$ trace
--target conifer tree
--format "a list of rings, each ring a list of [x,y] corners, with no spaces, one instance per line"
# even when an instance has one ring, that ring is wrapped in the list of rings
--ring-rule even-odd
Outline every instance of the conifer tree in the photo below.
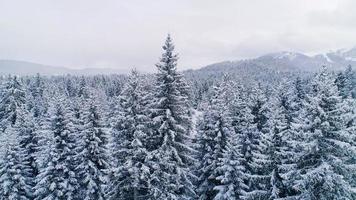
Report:
[[[335,82],[338,88],[340,94],[343,98],[352,97],[353,93],[355,89],[354,88],[354,73],[351,65],[348,65],[344,72],[342,72],[338,73],[337,77],[335,80]]]
[[[246,185],[245,192],[240,198],[247,198],[248,193],[247,192],[252,190],[253,185],[251,179],[254,172],[253,159],[253,152],[257,150],[258,140],[258,132],[256,124],[254,122],[254,117],[251,112],[252,112],[248,103],[248,97],[243,93],[244,89],[241,85],[236,92],[233,100],[230,106],[230,113],[232,122],[232,126],[235,134],[238,141],[234,148],[238,148],[238,153],[241,154],[240,163],[244,173],[241,177],[243,180],[243,185]]]
[[[242,164],[243,158],[240,152],[241,148],[240,146],[241,144],[237,136],[234,131],[231,131],[229,135],[228,134],[228,139],[226,143],[226,147],[223,153],[222,158],[219,159],[218,166],[216,170],[219,175],[215,178],[221,183],[213,188],[218,191],[213,200],[233,200],[244,199],[245,195],[245,192],[248,188],[245,183],[246,177],[245,169]]]
[[[37,118],[42,117],[47,111],[47,106],[45,98],[45,87],[43,77],[42,78],[39,74],[35,74],[37,75],[32,79],[31,80],[28,87],[28,93],[26,96],[26,103],[28,107],[28,109],[32,112],[34,117]],[[36,121],[40,120],[41,119],[37,119]]]
[[[205,200],[214,199],[218,191],[213,189],[220,184],[220,180],[216,179],[220,175],[217,170],[219,162],[219,159],[222,159],[227,144],[228,136],[231,132],[231,128],[229,124],[228,117],[227,108],[224,102],[220,97],[222,89],[218,86],[214,86],[214,93],[209,106],[205,112],[204,112],[202,120],[199,123],[197,140],[198,148],[198,154],[197,159],[199,163],[197,172],[198,180],[197,194],[201,200]]]
[[[64,100],[58,100],[60,101],[53,106],[53,110],[50,115],[50,132],[52,135],[53,141],[48,142],[50,150],[45,167],[40,170],[40,173],[37,178],[37,183],[35,189],[35,199],[46,199],[50,200],[63,199],[74,199],[77,185],[76,175],[74,171],[73,163],[75,163],[74,156],[74,149],[75,145],[73,131],[73,123],[69,120],[73,117],[67,109],[63,108]]]
[[[270,166],[271,162],[270,158],[267,153],[268,148],[271,144],[271,125],[269,122],[270,110],[270,106],[266,96],[263,91],[260,84],[259,86],[253,88],[251,96],[251,102],[253,102],[251,106],[251,113],[253,117],[253,123],[256,127],[256,132],[252,133],[251,137],[248,142],[252,141],[250,152],[250,160],[248,170],[249,176],[248,191],[246,195],[246,199],[263,199],[267,198],[269,189],[270,172],[266,166]]]
[[[24,105],[25,103],[25,92],[24,92],[22,84],[21,84],[16,76],[12,77],[9,77],[5,85],[3,95],[1,99],[0,100],[0,131],[4,132],[3,131],[10,126],[13,126],[16,122],[18,113],[18,109]]]
[[[87,85],[86,81],[84,76],[81,76],[80,78],[78,92],[78,97],[87,98],[89,97]]]
[[[136,200],[145,198],[148,194],[147,190],[149,182],[149,170],[146,161],[148,153],[145,147],[145,142],[148,136],[148,123],[149,119],[145,110],[144,93],[138,72],[133,69],[127,83],[120,96],[120,107],[121,111],[117,117],[116,125],[114,126],[113,145],[113,149],[115,153],[115,165],[114,176],[110,188],[109,196],[113,199],[132,199]]]
[[[75,97],[77,92],[75,87],[74,86],[72,77],[68,75],[68,76],[65,77],[65,83],[64,87],[66,95],[69,97]]]
[[[320,199],[353,199],[351,186],[348,179],[353,173],[345,161],[356,154],[348,131],[346,131],[346,125],[344,117],[348,115],[347,110],[338,91],[333,79],[325,67],[314,78],[312,84],[312,94],[308,96],[307,112],[304,123],[304,133],[303,142],[304,152],[298,164],[298,168],[301,175],[301,180],[297,182],[297,186],[301,191],[300,198],[313,200]]]
[[[281,92],[282,89],[280,85],[277,90],[279,94],[274,94],[274,96],[271,100],[271,111],[268,119],[270,124],[271,130],[268,136],[270,140],[269,146],[267,148],[267,154],[270,161],[269,165],[265,166],[267,171],[269,174],[268,194],[269,198],[267,199],[275,199],[284,198],[288,196],[287,188],[285,184],[289,170],[291,170],[291,163],[289,162],[290,156],[293,156],[293,150],[289,148],[287,143],[291,141],[292,138],[290,138],[287,132],[289,129],[290,113],[288,109],[287,98],[285,93]]]
[[[16,123],[14,126],[13,130],[16,131],[17,139],[19,143],[19,148],[22,154],[22,163],[25,168],[24,170],[28,172],[26,179],[28,179],[27,182],[31,188],[30,189],[31,194],[33,194],[33,189],[36,183],[36,178],[39,173],[38,158],[37,160],[39,149],[39,138],[38,131],[35,126],[34,117],[23,107],[19,109],[18,116]]]
[[[107,135],[101,122],[101,117],[98,112],[98,107],[92,97],[87,104],[86,102],[86,108],[84,112],[82,117],[84,122],[84,125],[80,135],[81,135],[80,141],[76,149],[77,155],[76,155],[78,163],[76,170],[79,186],[78,198],[83,198],[86,200],[105,200],[105,191],[108,180],[107,176],[109,168],[109,161],[107,149],[108,141]]]
[[[30,173],[27,169],[26,162],[23,158],[23,154],[22,149],[18,143],[14,140],[13,142],[7,144],[4,156],[1,160],[0,165],[0,200],[28,200],[32,198],[31,186],[30,181],[28,178]],[[16,131],[14,131],[10,126],[6,131],[12,132],[11,135],[16,135]]]
[[[272,117],[274,122],[273,133],[276,139],[282,143],[282,148],[279,147],[280,151],[276,156],[281,164],[279,168],[279,176],[283,179],[282,184],[279,181],[280,190],[280,196],[286,196],[293,198],[299,195],[301,191],[301,188],[296,187],[295,182],[300,179],[300,172],[297,168],[298,163],[304,152],[302,145],[304,132],[304,121],[307,113],[305,105],[306,105],[306,98],[307,94],[306,89],[306,85],[299,76],[292,83],[290,86],[289,84],[282,86],[282,85],[277,88],[274,100],[276,100],[272,110]],[[278,93],[281,91],[280,87],[288,87],[286,93]],[[281,189],[284,188],[284,191]]]
[[[159,64],[157,64],[158,72],[156,75],[156,79],[154,93],[154,100],[152,108],[152,115],[154,122],[153,124],[155,132],[150,137],[154,144],[150,154],[149,162],[151,167],[150,190],[154,199],[176,199],[187,198],[194,194],[193,185],[190,179],[192,175],[188,168],[190,163],[194,163],[191,154],[191,149],[186,145],[190,138],[189,133],[184,124],[184,119],[188,117],[185,108],[183,97],[181,93],[181,86],[178,80],[180,76],[176,66],[178,57],[174,52],[174,46],[169,34],[163,47],[164,52]]]

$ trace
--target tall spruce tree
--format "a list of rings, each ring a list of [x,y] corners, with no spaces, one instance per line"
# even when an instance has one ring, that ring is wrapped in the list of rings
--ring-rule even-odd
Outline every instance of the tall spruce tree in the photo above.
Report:
[[[234,143],[230,144],[230,142],[228,142],[226,150],[224,151],[223,158],[220,159],[218,165],[217,170],[220,175],[215,178],[221,183],[213,188],[217,191],[216,197],[215,195],[214,200],[234,200],[243,199],[245,195],[245,190],[247,189],[247,185],[244,184],[244,177],[245,179],[244,169],[241,163],[241,156],[238,152]]]
[[[33,114],[37,121],[41,120],[41,117],[47,112],[48,106],[46,102],[45,91],[44,79],[38,74],[36,74],[36,76],[32,78],[28,86],[28,93],[26,96],[26,103],[28,108]]]
[[[231,136],[232,132],[231,123],[226,103],[221,96],[224,90],[224,88],[218,85],[214,87],[213,95],[209,106],[203,115],[203,119],[199,123],[197,134],[198,134],[197,138],[198,150],[197,160],[199,161],[197,173],[198,178],[197,191],[198,198],[202,200],[213,200],[220,191],[222,193],[225,188],[223,188],[221,181],[223,174],[222,165],[225,160],[224,156],[232,156],[230,150],[227,150],[227,143]],[[228,184],[227,181],[223,184]]]
[[[230,113],[232,122],[232,126],[236,135],[238,142],[236,146],[238,148],[238,152],[241,154],[241,158],[240,163],[244,170],[244,174],[242,177],[244,185],[246,185],[245,192],[252,191],[252,183],[251,179],[254,172],[253,159],[253,152],[257,150],[258,140],[258,135],[259,135],[256,124],[255,124],[251,109],[248,103],[248,98],[244,92],[243,93],[244,89],[241,85],[235,93],[234,98],[230,106]],[[248,193],[246,193],[240,198],[248,198]]]
[[[77,195],[78,199],[82,198],[86,200],[105,200],[106,188],[108,181],[109,159],[107,149],[108,141],[107,134],[102,124],[101,117],[99,114],[97,104],[93,98],[91,98],[85,103],[86,107],[82,116],[84,124],[79,138],[80,142],[76,148],[78,165],[77,164],[76,170],[79,187],[79,191]]]
[[[149,162],[151,168],[150,189],[153,199],[183,199],[188,198],[194,195],[193,185],[190,179],[193,176],[188,168],[193,161],[191,154],[191,149],[186,145],[190,137],[189,133],[184,124],[185,120],[188,116],[187,113],[183,94],[181,92],[181,85],[178,80],[181,75],[177,70],[177,61],[178,57],[174,52],[174,46],[171,38],[169,34],[163,47],[164,52],[159,64],[157,64],[158,72],[156,75],[156,79],[154,93],[154,101],[152,110],[152,114],[154,122],[153,124],[155,132],[151,136],[155,144],[150,154]]]
[[[242,164],[244,160],[241,154],[240,149],[241,151],[241,141],[238,140],[239,138],[235,132],[231,129],[230,133],[227,137],[226,146],[223,153],[222,158],[220,158],[216,168],[217,174],[220,174],[215,178],[221,183],[213,188],[218,191],[213,200],[235,200],[244,199],[246,192],[245,192],[248,188],[246,184],[245,185],[246,175],[245,169]]]
[[[270,200],[278,199],[287,197],[288,193],[286,183],[287,176],[289,172],[293,166],[289,161],[293,155],[293,150],[289,148],[287,143],[291,141],[292,138],[290,138],[287,132],[289,129],[289,124],[291,120],[290,107],[288,100],[287,93],[281,92],[283,90],[283,86],[278,86],[273,98],[270,101],[271,111],[268,119],[270,124],[271,129],[269,135],[268,135],[270,142],[267,148],[267,154],[270,161],[269,165],[265,167],[269,174],[268,195]]]
[[[0,101],[0,131],[5,131],[5,129],[15,124],[18,116],[18,109],[24,105],[25,103],[25,92],[24,92],[22,84],[21,84],[16,76],[12,77],[10,76],[5,84],[5,85],[2,97]]]
[[[7,142],[5,146],[5,152],[1,160],[0,165],[0,200],[28,200],[33,198],[31,179],[31,172],[28,166],[29,164],[26,158],[26,153],[17,140],[13,139]],[[19,133],[17,128],[11,127],[5,130],[13,138]]]
[[[301,175],[301,180],[296,182],[301,191],[300,198],[305,199],[317,200],[336,199],[353,199],[352,195],[353,191],[347,178],[354,173],[346,163],[344,162],[356,154],[349,133],[346,128],[346,123],[344,117],[348,114],[342,99],[338,92],[332,76],[328,73],[325,67],[314,78],[312,84],[312,93],[308,96],[307,112],[304,123],[304,127],[303,148],[304,152],[298,164],[298,169]]]
[[[39,149],[39,140],[40,138],[38,134],[38,130],[36,129],[33,115],[29,112],[23,107],[19,109],[17,120],[14,126],[14,130],[16,131],[17,138],[22,155],[22,163],[25,168],[24,170],[27,171],[27,181],[30,187],[30,193],[32,194],[34,193],[33,189],[36,183],[36,178],[39,173],[38,158],[37,160]]]
[[[148,137],[149,125],[149,117],[145,111],[145,95],[143,91],[142,83],[140,80],[140,76],[137,71],[133,70],[129,78],[127,83],[120,96],[120,111],[116,117],[116,120],[113,132],[113,148],[115,159],[112,181],[109,190],[109,195],[111,199],[134,199],[132,200],[144,199],[149,195],[149,191],[147,190],[149,183],[149,170],[146,161],[148,154],[145,143]]]
[[[251,113],[253,117],[253,123],[256,127],[256,132],[250,137],[254,138],[248,140],[252,142],[250,151],[251,155],[248,170],[249,176],[248,191],[246,194],[246,199],[266,199],[268,196],[269,187],[270,173],[268,167],[271,163],[270,157],[268,155],[268,148],[271,144],[271,135],[270,133],[271,129],[271,125],[269,122],[270,110],[270,106],[267,98],[260,84],[253,88],[250,99],[252,103],[251,108]]]
[[[352,66],[350,65],[348,65],[344,72],[339,72],[336,79],[335,80],[336,85],[338,88],[340,94],[343,98],[352,97],[356,97],[354,96],[353,96],[355,91],[354,87],[355,87],[354,73],[356,73],[352,70]]]
[[[37,183],[35,189],[35,195],[37,200],[43,199],[52,200],[67,199],[69,200],[74,199],[77,186],[77,182],[76,175],[74,171],[73,163],[76,163],[74,159],[74,149],[75,145],[74,138],[74,128],[71,120],[74,116],[70,113],[68,109],[64,108],[65,102],[59,98],[59,101],[53,105],[53,109],[50,115],[50,134],[52,134],[52,141],[49,142],[49,153],[45,167],[40,170],[40,173],[37,177]]]

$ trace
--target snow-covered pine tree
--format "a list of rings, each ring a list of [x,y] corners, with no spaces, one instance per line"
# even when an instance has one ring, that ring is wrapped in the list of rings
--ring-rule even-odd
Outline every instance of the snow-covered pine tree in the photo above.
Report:
[[[181,85],[178,80],[180,74],[177,70],[177,61],[178,57],[174,52],[174,46],[171,38],[169,34],[163,47],[164,52],[159,64],[157,64],[158,72],[156,75],[155,87],[153,96],[154,100],[152,107],[155,133],[150,136],[155,144],[150,154],[149,162],[151,167],[150,190],[153,199],[183,199],[188,198],[194,195],[193,185],[190,179],[193,176],[188,167],[194,160],[191,155],[191,149],[186,144],[190,139],[190,135],[184,124],[187,114],[185,102],[181,93]]]
[[[36,183],[36,178],[39,172],[39,168],[37,159],[39,148],[39,139],[38,131],[35,126],[34,118],[31,113],[26,110],[23,105],[23,107],[19,108],[18,117],[13,129],[16,131],[17,138],[22,155],[22,163],[25,168],[24,170],[28,172],[26,177],[27,181],[30,186],[30,193],[33,194],[33,189]]]
[[[25,103],[25,92],[24,92],[22,84],[21,84],[16,76],[12,77],[10,76],[5,84],[3,95],[0,101],[0,131],[3,132],[7,127],[12,126],[16,123],[17,118],[18,108],[24,105]]]
[[[322,71],[313,78],[312,85],[312,94],[308,96],[307,112],[304,123],[304,136],[302,142],[304,149],[304,154],[301,158],[298,164],[298,169],[301,175],[301,180],[296,182],[296,187],[301,189],[300,199],[320,200],[335,199],[353,199],[351,185],[348,181],[348,177],[354,173],[344,161],[355,155],[355,148],[352,143],[349,133],[346,129],[346,122],[344,118],[348,113],[344,106],[347,106],[343,103],[342,98],[339,94],[333,78],[327,71],[326,67],[323,67]]]
[[[114,126],[113,143],[115,154],[115,167],[113,179],[110,187],[111,191],[109,194],[111,199],[131,199],[135,200],[139,199],[143,199],[147,197],[149,193],[148,189],[149,179],[149,169],[146,163],[147,153],[145,142],[148,137],[148,125],[149,119],[145,110],[145,94],[140,80],[140,76],[136,70],[133,70],[120,96],[120,105],[121,112],[116,119],[116,125]]]
[[[38,122],[40,119],[37,119],[39,118],[43,116],[46,111],[47,113],[47,105],[44,94],[45,90],[45,87],[43,77],[42,78],[39,74],[35,74],[37,75],[31,79],[28,88],[28,93],[26,96],[26,103],[28,107],[28,109],[32,112],[34,117],[36,117]]]
[[[270,174],[269,169],[265,166],[270,166],[271,162],[270,158],[268,155],[268,148],[271,144],[271,123],[269,123],[270,110],[270,106],[266,96],[260,84],[257,85],[259,86],[253,87],[250,99],[252,103],[251,108],[251,113],[253,116],[253,122],[256,126],[256,130],[255,135],[251,136],[255,139],[251,141],[254,142],[253,147],[250,151],[251,151],[251,160],[249,168],[249,176],[248,191],[246,194],[246,199],[264,199],[268,197],[269,187]]]
[[[62,105],[66,105],[64,101],[59,97],[52,107],[50,115],[50,131],[52,141],[49,141],[49,154],[47,158],[47,162],[44,168],[40,169],[40,173],[37,177],[37,183],[35,189],[35,195],[37,200],[44,199],[49,200],[66,199],[70,200],[74,199],[77,186],[77,181],[73,166],[75,153],[74,149],[75,145],[73,132],[74,128],[71,119],[74,116]]]
[[[29,84],[29,90],[32,96],[38,96],[43,97],[45,88],[43,76],[42,78],[38,72],[35,77],[31,78],[31,80]]]
[[[253,115],[254,119],[254,123],[255,123],[258,130],[262,133],[267,133],[268,131],[268,119],[270,110],[269,107],[268,100],[264,91],[263,87],[260,83],[252,89],[250,97],[251,105],[251,114]]]
[[[220,175],[216,179],[220,181],[220,185],[213,187],[217,192],[216,197],[215,195],[214,200],[234,200],[243,199],[245,195],[245,190],[247,189],[247,185],[244,184],[244,169],[240,163],[241,157],[235,148],[237,147],[228,143],[225,152],[224,150],[223,158],[220,159],[217,170]]]
[[[145,112],[145,97],[138,72],[134,69],[130,75],[120,97],[120,108],[121,112],[116,117],[115,125],[113,128],[113,141],[114,161],[115,159],[113,174],[109,191],[110,199],[121,199],[134,200],[143,199],[147,197],[149,193],[147,189],[149,184],[149,169],[146,163],[146,160],[148,153],[145,147],[145,142],[148,137],[148,124],[150,120]]]
[[[75,97],[77,93],[76,89],[74,85],[73,80],[74,80],[72,76],[68,75],[67,76],[63,78],[65,78],[64,82],[65,80],[64,88],[65,92],[68,97]]]
[[[283,106],[287,109],[288,107],[291,111],[291,113],[292,117],[288,118],[288,122],[289,126],[290,124],[293,120],[293,118],[298,118],[299,115],[303,108],[304,108],[306,95],[306,85],[299,76],[293,81],[292,85],[287,89],[290,90],[286,93],[284,94],[287,96],[287,100],[286,104],[289,106]]]
[[[288,142],[291,142],[292,138],[288,136],[288,131],[290,127],[289,124],[292,119],[291,112],[289,103],[287,93],[284,89],[283,91],[284,85],[279,85],[276,89],[273,96],[270,100],[270,107],[272,108],[269,115],[269,119],[268,119],[271,129],[268,136],[270,140],[267,149],[267,154],[270,161],[269,165],[265,166],[269,174],[268,195],[269,200],[284,198],[288,196],[288,190],[285,183],[288,176],[289,170],[293,169],[294,163],[289,162],[293,153],[293,149],[289,148]]]
[[[236,147],[241,156],[240,164],[244,170],[242,176],[243,182],[246,186],[245,191],[252,191],[251,175],[254,173],[253,168],[253,156],[252,152],[256,151],[258,143],[258,131],[255,123],[254,122],[254,116],[252,115],[250,107],[248,103],[248,99],[244,92],[243,86],[240,86],[238,90],[235,93],[234,98],[230,106],[230,112],[233,130],[236,135],[238,142],[236,145]],[[243,194],[240,198],[247,198],[247,193]]]
[[[232,128],[229,135],[228,133],[227,137],[226,146],[223,152],[222,158],[220,158],[216,168],[217,174],[220,174],[215,178],[221,183],[213,188],[217,191],[216,197],[215,195],[214,200],[236,200],[243,199],[245,195],[245,192],[248,188],[245,183],[246,177],[245,169],[242,164],[244,160],[240,152],[241,148],[241,141],[239,141],[239,138]]]
[[[86,107],[82,117],[84,124],[83,128],[80,133],[81,137],[76,148],[77,155],[76,156],[76,160],[78,163],[76,170],[79,187],[79,191],[77,195],[78,199],[91,200],[102,200],[106,199],[105,195],[108,177],[107,177],[109,170],[109,159],[107,150],[108,140],[107,135],[101,121],[101,117],[99,114],[97,104],[93,98],[91,98],[85,103]]]
[[[8,142],[5,146],[5,152],[0,162],[0,200],[27,200],[32,199],[31,182],[28,169],[28,164],[25,159],[25,154],[19,144],[17,140],[13,139],[14,140]],[[18,133],[16,129],[10,126],[6,131],[12,138]]]
[[[197,134],[197,152],[198,150],[197,159],[200,162],[197,166],[197,174],[198,178],[197,185],[197,194],[199,199],[204,200],[213,200],[220,191],[222,193],[225,188],[221,182],[222,176],[224,175],[222,171],[222,165],[224,161],[224,156],[230,156],[232,149],[226,150],[228,141],[230,138],[232,133],[231,123],[226,102],[223,100],[222,95],[225,89],[221,86],[217,84],[214,88],[212,97],[209,106],[204,113],[202,119],[199,123]],[[228,184],[227,180],[224,184]]]
[[[340,94],[343,98],[352,97],[354,90],[355,85],[354,84],[354,72],[351,65],[348,65],[344,72],[339,72],[336,79],[335,78],[335,82],[338,88]]]
[[[89,98],[89,93],[88,88],[85,77],[83,76],[81,76],[80,79],[79,83],[79,87],[77,91],[78,98],[79,97],[83,99],[85,99]]]
[[[291,84],[285,83],[278,87],[275,95],[276,104],[272,110],[272,116],[277,119],[276,122],[281,127],[286,127],[281,130],[274,128],[274,131],[283,132],[281,137],[284,155],[281,156],[282,162],[280,169],[280,175],[283,180],[283,185],[285,189],[285,195],[289,198],[296,198],[301,192],[299,187],[296,187],[295,183],[300,179],[300,172],[297,168],[298,163],[304,152],[302,147],[304,131],[303,129],[304,125],[303,124],[307,113],[305,105],[306,105],[307,85],[299,76]],[[280,87],[286,88],[287,91],[280,93]]]
[[[347,107],[351,108],[351,110],[349,110],[350,116],[347,117],[343,120],[348,120],[347,125],[346,125],[350,134],[351,132],[355,132],[355,129],[356,117],[351,117],[356,115],[356,74],[353,70],[350,64],[345,70],[344,72],[340,72],[337,76],[335,82],[338,88],[339,93],[343,98],[343,100],[342,100],[344,104],[349,105]],[[355,134],[351,134],[351,138],[352,137],[355,138]]]
[[[270,164],[266,168],[269,172],[269,199],[290,198],[298,193],[297,189],[293,187],[294,183],[298,176],[296,169],[297,161],[302,153],[301,149],[299,145],[301,132],[300,127],[300,120],[303,119],[303,108],[305,95],[301,80],[299,77],[291,83],[284,80],[279,86],[277,86],[269,101],[269,110],[268,121],[270,129],[269,137],[269,145],[267,149]]]

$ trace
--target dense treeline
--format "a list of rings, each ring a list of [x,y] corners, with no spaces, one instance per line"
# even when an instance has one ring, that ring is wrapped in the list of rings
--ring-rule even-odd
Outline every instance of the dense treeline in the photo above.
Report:
[[[39,75],[28,77],[7,76],[0,79],[0,118],[1,148],[0,171],[0,199],[9,200],[44,199],[48,200],[73,199],[99,200],[108,199],[199,199],[203,200],[250,199],[254,200],[295,199],[326,200],[337,199],[356,199],[356,107],[355,74],[350,65],[344,72],[336,74],[324,68],[317,74],[301,77],[280,75],[272,81],[242,81],[231,74],[204,80],[193,76],[187,81],[177,69],[177,56],[171,39],[169,35],[163,47],[163,53],[157,66],[158,72],[153,75],[141,75],[135,70],[128,76],[95,76],[91,77],[69,76],[44,77]]]

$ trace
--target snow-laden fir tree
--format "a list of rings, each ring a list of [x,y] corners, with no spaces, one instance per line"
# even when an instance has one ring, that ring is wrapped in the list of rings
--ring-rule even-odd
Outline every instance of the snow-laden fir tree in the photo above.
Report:
[[[76,96],[76,94],[77,92],[75,87],[73,81],[72,77],[69,75],[68,74],[65,78],[65,82],[64,87],[65,93],[68,97],[72,97]]]
[[[28,167],[28,163],[25,158],[26,155],[17,140],[13,139],[14,140],[8,142],[5,146],[5,152],[0,162],[0,200],[28,200],[32,199],[33,195],[31,185],[30,172]],[[5,129],[12,138],[18,133],[16,129],[12,127]]]
[[[16,76],[12,77],[10,76],[5,84],[3,94],[0,100],[0,130],[1,132],[5,131],[6,128],[15,124],[17,119],[18,109],[18,108],[22,107],[25,103],[25,93],[22,84],[21,84]]]
[[[258,85],[253,87],[251,92],[250,99],[251,114],[253,115],[254,119],[254,123],[255,123],[258,130],[262,133],[268,133],[269,129],[268,125],[269,109],[269,103],[264,90],[263,85],[262,87],[260,83]]]
[[[97,104],[93,98],[91,98],[85,103],[86,107],[82,116],[84,124],[81,131],[79,141],[75,151],[77,152],[76,159],[77,163],[76,170],[79,187],[77,195],[78,199],[91,200],[104,200],[105,198],[106,187],[108,183],[109,158],[107,149],[108,141],[107,134],[102,124],[102,119],[99,113]]]
[[[89,98],[89,93],[87,84],[84,76],[81,76],[80,78],[78,91],[77,92],[77,96],[84,99]]]
[[[269,158],[268,153],[268,147],[270,146],[271,140],[270,133],[271,129],[271,125],[268,120],[270,115],[270,106],[266,96],[260,84],[253,88],[250,96],[251,106],[251,113],[253,117],[253,123],[256,127],[256,132],[253,133],[247,141],[244,137],[244,141],[251,142],[250,147],[251,158],[249,160],[248,173],[249,179],[248,184],[248,191],[245,198],[248,199],[264,199],[268,197],[270,174],[267,166],[271,164],[270,156]],[[246,153],[244,151],[243,155]]]
[[[40,137],[39,137],[37,128],[36,128],[33,115],[29,112],[23,106],[19,110],[17,120],[13,128],[16,132],[17,138],[22,155],[22,163],[28,173],[27,175],[28,183],[31,187],[30,193],[32,194],[34,193],[33,189],[36,183],[36,178],[39,172],[38,160],[37,160],[39,149],[40,148],[39,143]]]
[[[46,102],[45,91],[45,87],[43,77],[41,77],[38,73],[34,78],[32,78],[28,86],[28,93],[26,96],[26,102],[28,109],[32,112],[34,117],[38,119],[35,121],[37,121],[41,120],[39,118],[43,116],[47,111],[48,106]]]
[[[75,116],[66,108],[69,105],[64,101],[60,97],[52,107],[50,115],[50,128],[49,133],[52,135],[47,148],[50,148],[48,157],[46,159],[46,163],[40,171],[40,173],[37,177],[37,184],[35,188],[35,195],[38,200],[42,199],[51,200],[67,199],[70,200],[74,199],[77,188],[77,180],[73,164],[76,163],[74,158],[75,154],[74,128],[71,119]]]
[[[344,72],[339,72],[336,79],[335,78],[335,82],[338,88],[340,95],[344,98],[351,97],[354,95],[355,91],[355,82],[354,73],[356,73],[352,70],[352,66],[350,65],[348,65]]]
[[[273,123],[272,140],[274,135],[275,139],[281,141],[282,147],[278,147],[279,151],[276,155],[279,163],[279,174],[282,179],[283,184],[278,185],[285,189],[278,194],[281,196],[286,196],[289,198],[294,198],[300,194],[300,188],[296,187],[295,182],[300,179],[300,175],[299,170],[296,169],[303,152],[302,144],[304,132],[303,128],[303,122],[307,113],[305,108],[306,102],[305,102],[307,93],[306,90],[306,85],[299,76],[290,83],[288,82],[283,82],[277,87],[272,99],[275,103],[272,107],[272,114],[270,118]]]
[[[235,92],[234,98],[230,106],[230,113],[232,124],[233,129],[238,141],[236,147],[241,155],[240,163],[244,170],[244,174],[242,175],[243,183],[247,186],[244,191],[253,191],[253,183],[251,180],[252,176],[254,173],[253,156],[253,152],[257,151],[258,146],[259,134],[257,127],[254,121],[254,117],[248,103],[249,102],[247,96],[245,95],[243,86],[241,86]],[[246,193],[241,197],[247,198],[248,193]]]
[[[149,169],[146,163],[146,159],[148,153],[145,147],[145,142],[148,137],[148,127],[149,119],[146,112],[145,103],[145,93],[143,90],[141,78],[137,71],[133,70],[130,75],[120,97],[120,112],[115,117],[116,122],[113,128],[113,143],[112,148],[114,152],[114,159],[113,174],[110,187],[109,188],[109,195],[110,199],[134,199],[132,200],[144,199],[149,195],[148,191],[149,181]]]
[[[245,169],[242,164],[244,160],[240,152],[241,148],[241,143],[237,134],[236,134],[232,128],[230,132],[227,136],[226,146],[223,152],[222,157],[218,161],[216,170],[219,175],[215,178],[221,183],[213,188],[217,191],[216,197],[215,195],[214,200],[235,200],[244,199],[245,192],[248,188],[246,184],[245,185],[246,175]]]
[[[277,90],[273,96],[270,100],[271,109],[268,120],[270,125],[271,129],[267,136],[269,140],[269,144],[267,148],[267,154],[270,161],[269,165],[265,166],[266,169],[269,174],[268,195],[268,199],[277,199],[284,198],[288,196],[288,190],[286,184],[288,177],[289,170],[290,170],[295,166],[289,161],[293,155],[293,149],[289,147],[288,142],[292,142],[292,138],[288,136],[289,125],[291,118],[291,110],[287,110],[290,108],[286,91],[284,90],[284,86],[281,85],[276,88]]]
[[[231,122],[229,116],[227,104],[222,97],[226,88],[220,85],[214,87],[213,94],[209,106],[204,113],[202,119],[199,123],[197,134],[197,160],[200,162],[197,166],[197,174],[198,178],[197,185],[197,194],[199,199],[204,200],[210,200],[215,198],[217,194],[225,189],[221,182],[222,176],[224,176],[221,164],[222,165],[225,160],[224,156],[230,156],[232,149],[227,150],[227,143],[230,138],[232,133]],[[227,180],[224,184],[228,184]],[[218,186],[221,188],[216,188]]]
[[[188,116],[183,95],[180,91],[182,86],[178,80],[181,76],[177,69],[177,56],[174,52],[174,46],[169,34],[163,47],[164,52],[160,61],[157,65],[158,71],[156,78],[155,87],[153,96],[154,100],[152,107],[153,125],[155,132],[150,137],[154,144],[150,153],[149,162],[151,169],[150,186],[151,198],[156,199],[184,199],[194,195],[193,185],[190,179],[193,176],[188,167],[194,160],[191,155],[191,149],[186,145],[190,138],[190,134],[186,127],[185,121]]]
[[[302,142],[304,149],[303,155],[298,164],[298,168],[302,178],[296,182],[296,187],[301,190],[300,199],[320,200],[335,199],[354,199],[353,192],[349,179],[354,173],[354,166],[350,166],[346,161],[355,155],[355,147],[352,142],[352,138],[346,128],[347,117],[349,110],[339,94],[333,78],[324,66],[321,72],[314,77],[312,83],[312,94],[308,96],[307,112],[303,126],[304,130],[304,136]]]
[[[288,92],[284,93],[285,98],[288,99],[283,104],[285,104],[289,106],[284,106],[285,109],[290,109],[291,111],[292,112],[287,112],[293,116],[289,117],[288,118],[288,122],[289,126],[290,124],[293,120],[292,118],[298,118],[303,109],[305,104],[306,92],[306,85],[299,76],[292,82],[292,86],[288,87]]]

